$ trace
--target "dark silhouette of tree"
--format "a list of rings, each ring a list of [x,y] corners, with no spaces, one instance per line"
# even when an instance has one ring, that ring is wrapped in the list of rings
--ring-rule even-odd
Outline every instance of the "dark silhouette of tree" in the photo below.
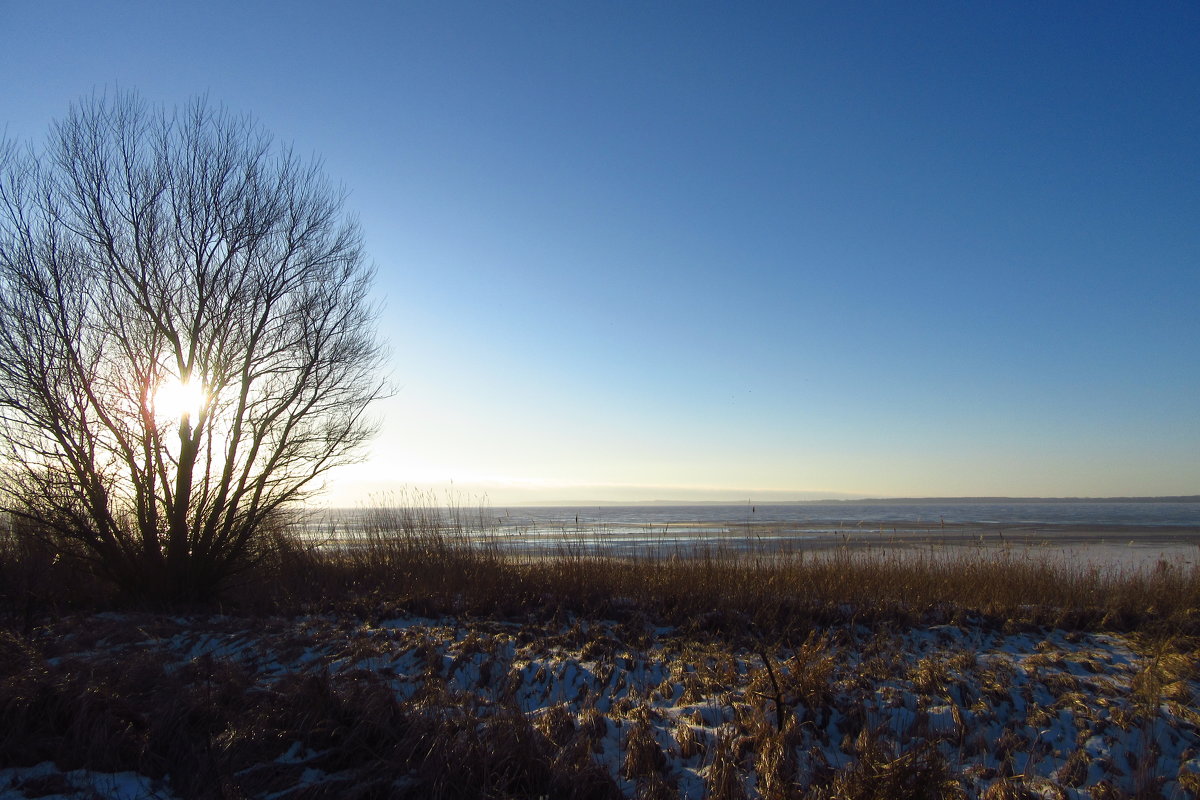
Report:
[[[373,271],[365,262],[358,226],[343,211],[343,193],[327,182],[319,162],[301,160],[248,117],[235,116],[200,99],[175,112],[152,107],[131,93],[86,99],[52,126],[44,149],[0,145],[0,510],[87,558],[128,593],[154,599],[205,599],[257,555],[275,519],[314,489],[317,478],[334,466],[357,460],[373,428],[364,412],[385,390],[377,374],[382,356],[368,294]]]

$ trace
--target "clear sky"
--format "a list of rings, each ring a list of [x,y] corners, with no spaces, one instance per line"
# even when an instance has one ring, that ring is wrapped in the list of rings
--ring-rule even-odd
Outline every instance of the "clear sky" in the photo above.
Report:
[[[302,153],[319,154],[361,221],[373,261],[397,394],[378,409],[384,427],[367,463],[329,476],[330,502],[352,503],[394,487],[454,487],[499,504],[572,500],[775,499],[843,494],[1108,496],[1200,493],[1200,5],[1191,2],[819,3],[584,2],[23,2],[0,0],[0,126],[10,138],[38,140],[75,99],[106,87],[135,88],[149,101],[177,105],[200,93],[255,118]]]

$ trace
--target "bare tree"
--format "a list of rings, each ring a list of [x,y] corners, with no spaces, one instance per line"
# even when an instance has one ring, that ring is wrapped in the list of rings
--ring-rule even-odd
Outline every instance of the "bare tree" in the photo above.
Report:
[[[357,224],[343,213],[343,193],[329,185],[318,162],[303,161],[273,141],[256,123],[197,100],[178,111],[152,108],[131,93],[86,99],[52,127],[44,150],[0,146],[0,445],[0,509],[72,545],[127,591],[148,597],[198,599],[210,596],[254,554],[273,519],[312,490],[318,477],[333,467],[357,459],[373,429],[364,412],[385,390],[376,373],[381,360],[368,293],[373,271],[366,265]]]

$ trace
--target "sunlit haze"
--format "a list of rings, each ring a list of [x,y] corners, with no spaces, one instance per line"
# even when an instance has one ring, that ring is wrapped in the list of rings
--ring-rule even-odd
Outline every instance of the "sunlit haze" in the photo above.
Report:
[[[175,377],[165,381],[156,388],[153,395],[153,408],[157,419],[177,420],[186,414],[191,417],[196,417],[205,398],[203,387],[199,384],[191,381],[184,382]]]
[[[180,104],[198,93],[255,118],[300,153],[319,155],[364,228],[396,392],[376,409],[382,427],[366,462],[328,474],[327,503],[351,505],[407,486],[486,496],[492,504],[663,500],[779,500],[850,496],[1121,496],[1200,494],[1200,4],[1020,3],[161,3],[8,3],[0,20],[0,131],[40,144],[50,123],[84,95],[129,87],[153,103]]]

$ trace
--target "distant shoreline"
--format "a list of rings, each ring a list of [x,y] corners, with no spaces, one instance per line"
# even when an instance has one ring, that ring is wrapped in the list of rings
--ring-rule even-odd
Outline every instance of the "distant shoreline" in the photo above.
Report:
[[[1132,497],[933,497],[891,498],[869,498],[850,500],[801,501],[795,504],[823,504],[828,503],[874,505],[892,504],[896,505],[937,503],[942,504],[993,504],[998,503],[1021,504],[1090,503],[1200,503],[1200,495],[1182,496]],[[773,505],[778,503],[772,502],[762,505]]]
[[[652,500],[630,501],[594,500],[568,500],[536,503],[528,502],[500,504],[504,507],[563,508],[660,506],[675,507],[702,506],[736,506],[749,504],[756,506],[847,505],[910,505],[933,504],[955,505],[976,504],[1052,504],[1085,503],[1107,504],[1128,503],[1160,504],[1167,503],[1200,503],[1200,495],[1181,496],[1115,497],[1017,497],[995,496],[959,497],[846,498],[775,500],[734,499],[724,500]]]

